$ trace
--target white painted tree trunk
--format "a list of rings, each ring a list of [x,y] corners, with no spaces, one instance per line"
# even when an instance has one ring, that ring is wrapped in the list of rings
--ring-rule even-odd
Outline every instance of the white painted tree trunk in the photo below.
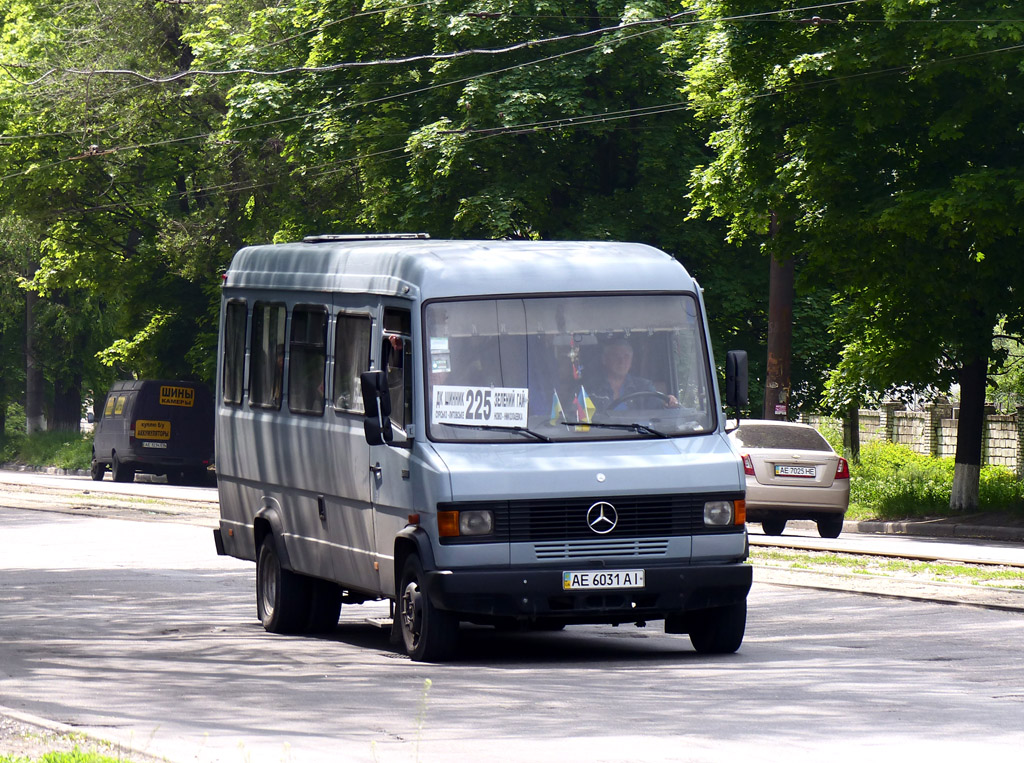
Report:
[[[976,511],[979,503],[980,465],[955,463],[954,475],[950,503],[950,509],[958,511]]]

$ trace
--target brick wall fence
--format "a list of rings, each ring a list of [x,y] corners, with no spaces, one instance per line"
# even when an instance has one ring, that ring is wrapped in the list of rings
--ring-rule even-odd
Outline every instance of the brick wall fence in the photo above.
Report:
[[[932,403],[925,405],[923,411],[906,411],[902,403],[884,403],[879,410],[860,409],[859,414],[860,443],[882,440],[907,445],[920,454],[942,457],[954,457],[957,439],[958,409],[947,403]],[[994,407],[986,407],[983,435],[982,455],[983,463],[1005,466],[1014,471],[1019,478],[1024,478],[1024,406],[1020,406],[1013,415],[997,415]],[[818,415],[801,415],[800,420],[818,427],[822,425],[842,427],[842,420]]]

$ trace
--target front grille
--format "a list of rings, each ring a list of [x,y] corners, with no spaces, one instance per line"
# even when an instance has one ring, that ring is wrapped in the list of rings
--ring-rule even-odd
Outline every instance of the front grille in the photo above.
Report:
[[[678,537],[709,533],[718,533],[741,530],[743,526],[707,527],[704,523],[704,503],[710,500],[739,500],[742,494],[683,494],[595,497],[439,504],[437,510],[492,510],[495,520],[495,531],[493,535],[458,538],[441,538],[445,544],[492,542],[535,543],[588,541],[599,543],[616,543],[629,539]],[[614,506],[618,520],[614,529],[605,534],[595,533],[586,522],[589,508],[600,500]],[[633,545],[629,553],[639,553]]]
[[[663,556],[668,552],[669,541],[665,539],[628,539],[611,541],[601,540],[553,541],[539,542],[534,545],[534,551],[537,559],[558,559],[587,558],[597,556],[605,557],[626,556],[630,557],[641,556]]]

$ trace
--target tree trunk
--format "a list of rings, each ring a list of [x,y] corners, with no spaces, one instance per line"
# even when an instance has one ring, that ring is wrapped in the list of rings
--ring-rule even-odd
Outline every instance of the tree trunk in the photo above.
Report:
[[[851,460],[855,461],[859,460],[860,451],[859,412],[859,406],[855,404],[850,407],[844,420],[844,443],[845,449],[849,455]]]
[[[50,428],[57,431],[77,432],[81,430],[82,394],[81,395],[82,380],[80,374],[76,374],[74,378],[69,381],[64,379],[55,380],[54,420]]]
[[[45,430],[45,417],[43,412],[44,400],[44,380],[42,367],[36,355],[35,319],[35,305],[38,298],[36,294],[30,290],[26,292],[25,356],[26,364],[26,394],[25,399],[26,433],[30,435]]]
[[[964,364],[960,372],[960,412],[958,422],[954,477],[949,508],[956,511],[976,511],[978,507],[986,383],[987,358],[980,358]]]
[[[792,338],[792,315],[794,291],[795,265],[792,258],[781,264],[772,257],[770,265],[769,306],[766,382],[763,413],[763,419],[787,420],[789,411],[790,377]]]

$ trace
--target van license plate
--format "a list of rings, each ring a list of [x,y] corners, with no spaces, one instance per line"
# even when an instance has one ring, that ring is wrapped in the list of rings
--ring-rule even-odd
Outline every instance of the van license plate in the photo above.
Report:
[[[141,445],[145,448],[167,449],[167,442],[149,441],[143,441]]]
[[[816,474],[816,470],[814,466],[775,465],[775,476],[782,476],[805,477],[815,478]]]
[[[568,571],[563,572],[563,590],[582,590],[628,588],[645,588],[645,571],[640,569],[624,570]]]

